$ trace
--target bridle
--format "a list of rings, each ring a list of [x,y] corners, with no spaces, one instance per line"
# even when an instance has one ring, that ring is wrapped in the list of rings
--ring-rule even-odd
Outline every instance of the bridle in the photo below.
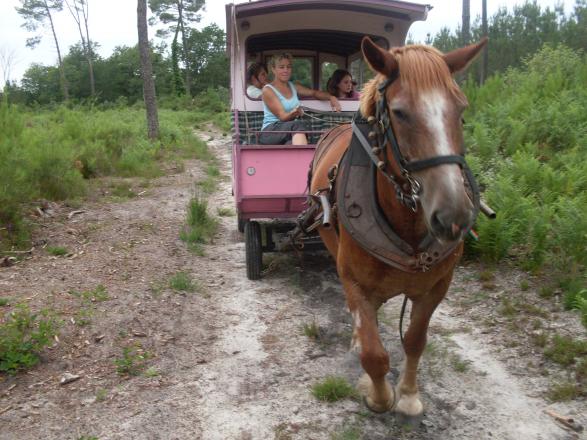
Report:
[[[374,128],[368,135],[371,145],[356,125],[357,118],[353,119],[352,126],[353,132],[357,137],[373,163],[394,187],[397,199],[405,206],[410,208],[413,212],[417,212],[422,187],[418,180],[412,176],[413,172],[445,164],[458,164],[466,178],[465,182],[469,189],[468,195],[474,206],[474,220],[479,212],[480,198],[478,186],[472,173],[465,160],[464,155],[444,155],[413,161],[407,160],[402,154],[392,126],[387,103],[386,90],[398,77],[397,72],[380,84],[377,89],[381,96],[377,103],[375,116],[369,116],[366,122]],[[387,154],[383,154],[388,144],[392,156],[408,188],[404,188],[404,186],[394,174],[388,171]]]

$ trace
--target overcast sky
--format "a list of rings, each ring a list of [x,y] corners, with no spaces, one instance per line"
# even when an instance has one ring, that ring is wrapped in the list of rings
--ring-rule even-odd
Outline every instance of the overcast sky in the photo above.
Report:
[[[116,46],[125,45],[133,46],[137,41],[136,18],[136,0],[88,0],[90,8],[89,19],[90,37],[101,45],[99,51],[101,56],[108,57]],[[19,80],[30,64],[36,62],[48,65],[57,63],[57,57],[50,31],[46,29],[42,43],[33,50],[26,48],[24,41],[33,34],[21,28],[22,19],[16,12],[14,8],[20,4],[20,0],[0,0],[0,55],[13,54],[15,59],[10,74],[10,79]],[[409,30],[415,41],[423,41],[428,33],[433,35],[444,26],[455,29],[461,19],[461,0],[436,0],[422,1],[412,0],[434,6],[425,22],[415,22]],[[68,52],[68,48],[79,40],[75,23],[66,10],[54,17],[62,54]],[[201,24],[197,24],[198,28],[214,23],[225,29],[225,4],[233,2],[222,0],[208,0]],[[487,0],[489,17],[500,7],[507,6],[511,8],[513,4],[522,4],[526,0]],[[552,7],[556,4],[564,4],[566,14],[570,13],[575,2],[574,0],[537,0],[542,7]],[[471,20],[481,13],[482,0],[471,0]],[[150,29],[150,37],[155,33]],[[0,71],[0,80],[4,77]]]

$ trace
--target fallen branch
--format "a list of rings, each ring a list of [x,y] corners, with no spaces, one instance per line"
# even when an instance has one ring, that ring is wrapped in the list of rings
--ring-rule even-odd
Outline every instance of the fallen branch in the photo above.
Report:
[[[0,253],[7,254],[30,254],[33,252],[34,248],[33,246],[30,250],[24,251],[1,251]]]
[[[572,417],[566,416],[561,415],[550,409],[546,409],[544,412],[554,418],[554,419],[568,428],[576,432],[583,432],[583,426],[577,423]]]
[[[71,219],[74,215],[81,214],[85,212],[85,210],[77,210],[70,212],[68,215],[68,219]]]

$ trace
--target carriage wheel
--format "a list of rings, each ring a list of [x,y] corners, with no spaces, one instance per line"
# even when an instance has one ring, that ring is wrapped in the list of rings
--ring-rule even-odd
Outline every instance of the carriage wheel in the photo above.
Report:
[[[257,280],[261,278],[262,258],[262,248],[261,229],[258,222],[249,221],[244,224],[246,259],[247,278],[251,280]]]
[[[245,232],[244,231],[246,220],[242,219],[240,214],[237,214],[237,223],[238,231],[241,233]]]

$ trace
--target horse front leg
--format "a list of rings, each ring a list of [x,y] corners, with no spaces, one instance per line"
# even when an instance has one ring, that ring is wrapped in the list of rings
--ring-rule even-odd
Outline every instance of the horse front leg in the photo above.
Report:
[[[395,392],[385,378],[389,370],[389,356],[381,342],[377,325],[377,310],[379,306],[371,303],[367,300],[362,288],[355,281],[343,280],[343,284],[349,308],[353,317],[353,345],[360,353],[361,364],[366,374],[360,379],[358,389],[369,409],[376,412],[384,412],[392,409],[395,401]]]
[[[403,348],[406,356],[405,363],[397,388],[398,400],[395,410],[396,414],[406,417],[406,421],[417,420],[423,415],[423,406],[418,392],[417,373],[419,362],[426,345],[428,328],[431,317],[436,308],[445,296],[452,278],[452,274],[439,281],[427,294],[413,300],[410,323],[404,338]]]

